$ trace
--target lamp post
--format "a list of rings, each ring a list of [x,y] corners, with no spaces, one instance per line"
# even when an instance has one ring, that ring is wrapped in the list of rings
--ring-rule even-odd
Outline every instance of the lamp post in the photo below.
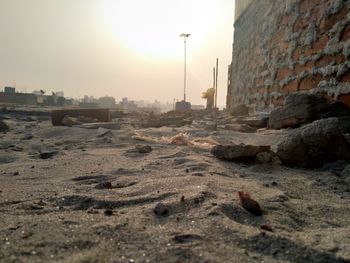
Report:
[[[187,78],[186,74],[187,69],[186,52],[186,44],[187,38],[192,34],[187,33],[183,33],[179,36],[182,37],[184,40],[184,102],[186,102],[186,85],[187,79],[185,78]]]

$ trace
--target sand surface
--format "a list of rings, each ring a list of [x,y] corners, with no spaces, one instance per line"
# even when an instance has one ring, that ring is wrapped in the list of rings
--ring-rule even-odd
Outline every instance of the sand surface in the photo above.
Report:
[[[350,187],[337,174],[323,170],[309,170],[289,168],[276,164],[243,164],[218,160],[208,150],[190,146],[166,144],[162,141],[140,141],[132,138],[137,133],[152,139],[168,138],[181,132],[188,134],[189,138],[203,138],[223,143],[245,143],[259,145],[270,145],[274,148],[288,131],[261,131],[249,134],[223,130],[207,131],[197,123],[180,128],[163,127],[137,130],[126,124],[119,130],[113,130],[111,135],[97,137],[97,130],[72,127],[53,127],[48,120],[24,120],[11,117],[6,121],[11,127],[10,132],[0,135],[0,262],[350,262]],[[264,209],[263,217],[253,216],[240,206],[237,191],[247,191]],[[169,211],[166,216],[156,216],[152,210],[161,202]],[[150,145],[154,150],[143,155],[134,149],[136,144]],[[39,159],[40,151],[58,151],[57,155],[47,160]],[[96,189],[97,184],[108,181],[112,183],[113,189]],[[271,225],[273,232],[260,230],[260,225]]]

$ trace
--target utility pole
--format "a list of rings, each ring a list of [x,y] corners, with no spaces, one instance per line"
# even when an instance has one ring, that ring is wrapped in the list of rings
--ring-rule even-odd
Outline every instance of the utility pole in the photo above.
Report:
[[[216,60],[216,69],[215,84],[215,108],[217,108],[217,97],[218,81],[218,57]]]
[[[187,58],[186,50],[187,38],[192,34],[187,33],[183,33],[179,36],[182,37],[184,40],[184,102],[186,102],[186,89],[187,75],[186,77],[187,71],[187,60],[186,62]]]

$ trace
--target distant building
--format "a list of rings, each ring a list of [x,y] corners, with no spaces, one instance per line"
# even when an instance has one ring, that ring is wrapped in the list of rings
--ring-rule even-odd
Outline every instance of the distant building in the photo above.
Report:
[[[181,102],[176,102],[175,109],[178,110],[190,110],[191,108],[191,103],[189,102],[183,101],[179,101]]]
[[[4,92],[7,93],[15,93],[15,87],[10,87],[8,86],[4,88]]]
[[[32,94],[20,93],[4,92],[0,92],[0,103],[11,103],[18,104],[31,105],[35,105],[37,104],[37,100],[36,95]]]

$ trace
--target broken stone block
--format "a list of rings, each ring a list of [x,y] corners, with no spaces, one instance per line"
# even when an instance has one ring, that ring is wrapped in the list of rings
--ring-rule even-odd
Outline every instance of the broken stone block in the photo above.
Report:
[[[77,118],[74,118],[69,116],[65,116],[62,120],[62,124],[69,127],[76,125],[78,125],[82,123],[78,121]]]
[[[293,131],[289,135],[285,136],[282,142],[277,146],[277,154],[282,162],[283,164],[292,166],[307,167],[320,167],[326,163],[341,159],[350,161],[350,146],[349,142],[342,133],[339,127],[339,120],[336,118],[330,118],[319,120]]]
[[[347,106],[340,102],[331,102],[329,101],[321,95],[313,94],[308,94],[297,93],[291,94],[287,97],[284,107],[277,108],[270,113],[268,127],[272,129],[278,129],[291,127],[294,128],[313,121],[316,120],[325,118],[336,117],[349,116],[350,110]]]
[[[99,127],[97,130],[97,135],[95,136],[99,137],[103,137],[109,134],[111,134],[111,130],[105,128]]]
[[[241,160],[254,159],[257,154],[262,152],[266,152],[270,151],[271,147],[269,146],[261,146],[247,145],[243,144],[237,145],[231,144],[233,145],[217,145],[212,148],[211,153],[216,157],[220,159],[222,159],[230,161]]]
[[[235,120],[236,123],[241,124],[247,125],[251,127],[258,128],[256,129],[262,128],[266,128],[268,124],[269,119],[270,118],[266,116],[262,117],[257,116],[253,116],[251,117],[240,117]]]
[[[74,118],[83,117],[87,117],[92,119],[96,119],[100,122],[111,122],[111,118],[109,109],[65,109],[61,110],[53,110],[51,113],[52,124],[56,126],[57,125],[64,125],[63,122],[62,122],[65,116],[69,116]]]

